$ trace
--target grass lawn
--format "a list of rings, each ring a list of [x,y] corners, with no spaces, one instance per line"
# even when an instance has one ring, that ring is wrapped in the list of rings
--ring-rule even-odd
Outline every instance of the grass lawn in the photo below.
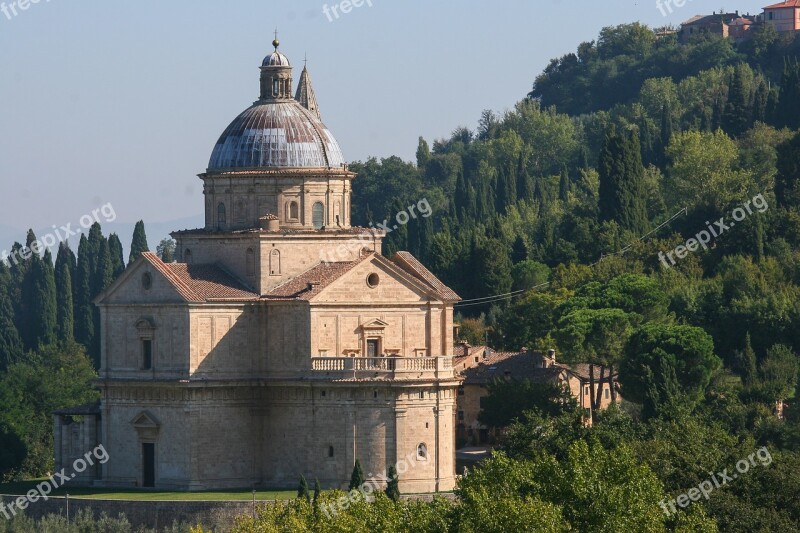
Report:
[[[101,489],[78,487],[71,488],[60,488],[52,492],[50,496],[63,496],[68,492],[71,498],[87,499],[116,500],[153,501],[159,500],[176,501],[252,501],[253,495],[251,490],[244,489],[221,492],[160,492],[130,489]],[[13,495],[23,495],[35,487],[39,483],[45,480],[42,479],[0,484],[0,494]],[[286,491],[267,491],[259,490],[256,494],[257,501],[278,500],[288,500],[298,496],[296,490]]]

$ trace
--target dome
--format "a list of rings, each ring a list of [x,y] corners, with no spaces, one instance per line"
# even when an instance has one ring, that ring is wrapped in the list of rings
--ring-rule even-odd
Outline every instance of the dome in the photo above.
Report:
[[[324,124],[311,112],[294,100],[270,102],[259,101],[239,115],[226,129],[215,145],[209,164],[209,170],[224,170],[271,167],[286,168],[339,168],[345,163],[341,150],[336,140]]]
[[[264,58],[262,65],[264,67],[279,66],[283,66],[287,67],[291,66],[287,57],[276,49],[274,52]]]

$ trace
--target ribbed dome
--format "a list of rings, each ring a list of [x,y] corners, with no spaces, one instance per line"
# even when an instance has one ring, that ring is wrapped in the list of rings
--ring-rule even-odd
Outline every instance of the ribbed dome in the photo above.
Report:
[[[339,168],[345,161],[338,143],[323,123],[312,113],[295,101],[263,103],[259,101],[239,115],[226,129],[215,146],[209,164],[209,170],[221,170],[272,167],[295,168]]]
[[[290,66],[288,58],[283,54],[277,50],[265,57],[262,63],[262,67],[279,66]]]

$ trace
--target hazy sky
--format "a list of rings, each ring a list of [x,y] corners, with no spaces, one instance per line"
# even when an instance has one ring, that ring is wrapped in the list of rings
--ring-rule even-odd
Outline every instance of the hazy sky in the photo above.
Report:
[[[282,50],[292,62],[298,79],[305,53],[324,121],[336,136],[348,161],[395,155],[412,160],[420,134],[429,140],[446,136],[460,124],[474,129],[482,109],[505,110],[527,94],[535,77],[552,58],[574,50],[580,42],[595,39],[601,27],[639,20],[652,26],[674,23],[724,7],[719,1],[691,0],[664,18],[653,0],[517,0],[471,1],[373,0],[336,18],[322,12],[340,3],[315,0],[155,1],[115,1],[43,0],[0,16],[0,228],[46,228],[73,223],[100,206],[111,202],[119,222],[162,222],[202,214],[202,186],[196,175],[205,170],[213,146],[226,125],[258,97],[259,66],[278,27]],[[768,3],[743,0],[725,9],[755,12]]]

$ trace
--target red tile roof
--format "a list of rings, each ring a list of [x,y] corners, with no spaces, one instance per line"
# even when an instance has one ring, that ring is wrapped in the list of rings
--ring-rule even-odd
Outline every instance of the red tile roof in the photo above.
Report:
[[[340,278],[374,252],[370,252],[357,261],[322,263],[300,275],[275,288],[262,297],[266,299],[289,299],[310,300],[333,282]]]
[[[258,295],[251,291],[233,276],[217,265],[204,264],[198,265],[189,265],[182,263],[164,264],[158,256],[150,252],[146,252],[142,255],[153,267],[166,277],[179,293],[187,300],[193,302],[202,302],[220,300],[227,300],[242,301],[258,299]]]
[[[444,300],[450,302],[456,302],[461,300],[460,296],[442,282],[409,252],[401,251],[392,256],[392,261],[397,265],[430,287]]]
[[[779,3],[764,7],[763,9],[770,9],[793,8],[800,8],[800,0],[787,0],[787,1]]]

